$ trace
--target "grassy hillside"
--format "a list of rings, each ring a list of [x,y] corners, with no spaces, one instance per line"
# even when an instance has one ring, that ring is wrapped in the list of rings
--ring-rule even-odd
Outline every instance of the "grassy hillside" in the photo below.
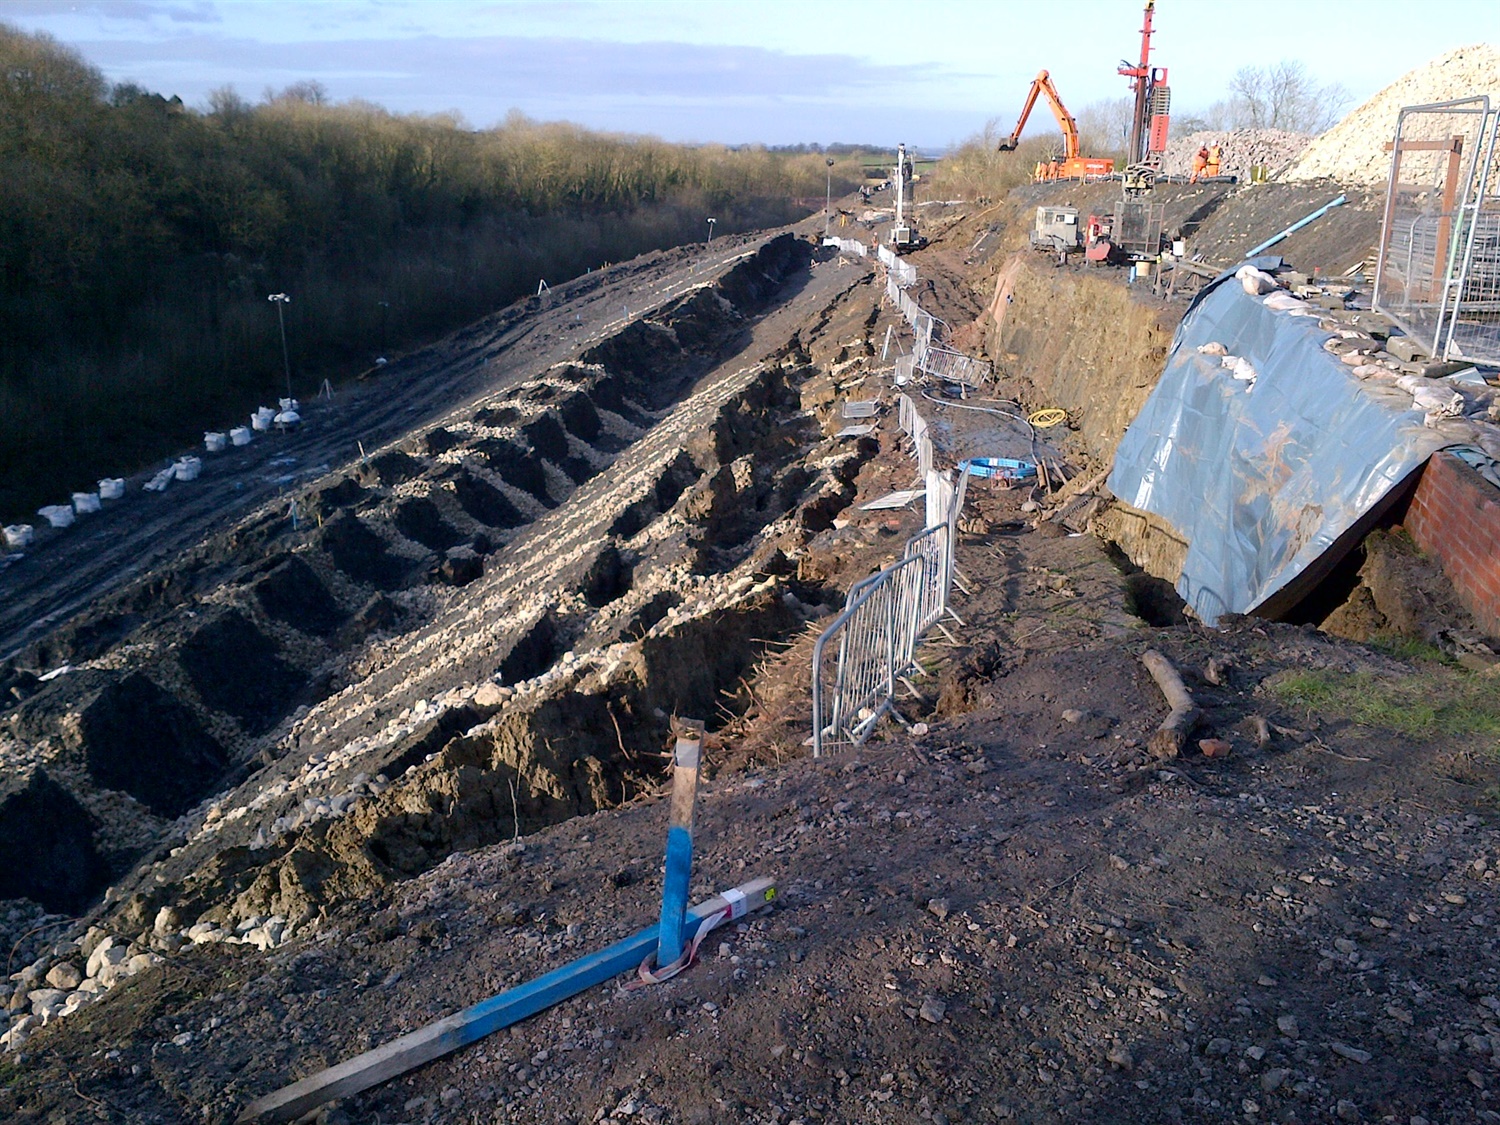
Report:
[[[822,198],[827,169],[821,154],[683,146],[513,117],[497,129],[473,131],[446,117],[401,116],[364,103],[327,104],[317,84],[302,84],[254,106],[224,91],[202,113],[132,85],[110,87],[99,72],[57,42],[0,25],[0,520],[19,519],[104,475],[126,473],[195,439],[205,427],[230,425],[285,382],[272,291],[292,294],[286,325],[295,387],[302,393],[367,367],[377,355],[430,339],[536,289],[539,277],[556,281],[638,253],[703,237],[709,214],[723,233],[785,222],[806,212],[794,199]],[[841,193],[860,175],[856,159],[843,157],[833,171]]]

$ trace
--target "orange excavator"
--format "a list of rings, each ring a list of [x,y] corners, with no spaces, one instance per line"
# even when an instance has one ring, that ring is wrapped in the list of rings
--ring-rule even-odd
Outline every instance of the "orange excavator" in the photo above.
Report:
[[[1107,158],[1080,157],[1079,135],[1076,122],[1063,104],[1047,70],[1041,70],[1033,81],[1018,121],[1011,135],[998,145],[999,152],[1016,150],[1022,132],[1039,96],[1045,96],[1062,132],[1064,140],[1064,152],[1061,160],[1041,162],[1036,167],[1035,180],[1046,181],[1109,175],[1114,172],[1114,160]]]

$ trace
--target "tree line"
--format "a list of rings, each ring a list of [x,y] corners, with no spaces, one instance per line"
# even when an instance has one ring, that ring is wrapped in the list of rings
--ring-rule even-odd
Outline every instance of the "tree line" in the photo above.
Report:
[[[806,199],[822,198],[827,168],[820,154],[674,144],[510,116],[500,127],[476,131],[445,115],[398,115],[366,102],[331,104],[317,83],[300,83],[253,104],[226,88],[199,110],[131,84],[110,85],[98,70],[57,41],[0,24],[0,520],[19,519],[104,475],[127,473],[241,417],[283,385],[281,348],[271,292],[291,293],[285,312],[294,386],[301,394],[367,368],[377,356],[434,338],[552,282],[653,249],[702,238],[711,214],[721,233],[778,224],[806,214]],[[859,180],[858,162],[845,158],[833,172],[840,192]]]

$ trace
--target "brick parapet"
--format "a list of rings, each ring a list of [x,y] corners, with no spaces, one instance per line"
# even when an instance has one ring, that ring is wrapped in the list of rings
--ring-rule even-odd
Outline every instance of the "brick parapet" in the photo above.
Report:
[[[1488,633],[1500,637],[1500,491],[1453,454],[1442,452],[1435,454],[1424,468],[1403,521],[1416,546],[1439,561],[1461,601]]]

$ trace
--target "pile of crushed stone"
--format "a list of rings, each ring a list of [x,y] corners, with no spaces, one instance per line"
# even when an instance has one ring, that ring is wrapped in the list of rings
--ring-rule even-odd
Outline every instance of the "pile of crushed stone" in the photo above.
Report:
[[[1385,184],[1389,176],[1390,155],[1383,147],[1392,140],[1401,107],[1436,103],[1482,94],[1490,96],[1493,105],[1500,103],[1500,49],[1485,43],[1451,50],[1387,86],[1306,147],[1299,159],[1278,178],[1291,182],[1327,178],[1353,185]]]
[[[1162,175],[1191,175],[1193,155],[1202,147],[1218,144],[1222,147],[1221,175],[1235,175],[1242,180],[1249,180],[1251,166],[1265,165],[1273,177],[1298,158],[1312,138],[1306,134],[1266,128],[1245,128],[1230,130],[1208,130],[1198,131],[1170,140],[1163,160]]]

